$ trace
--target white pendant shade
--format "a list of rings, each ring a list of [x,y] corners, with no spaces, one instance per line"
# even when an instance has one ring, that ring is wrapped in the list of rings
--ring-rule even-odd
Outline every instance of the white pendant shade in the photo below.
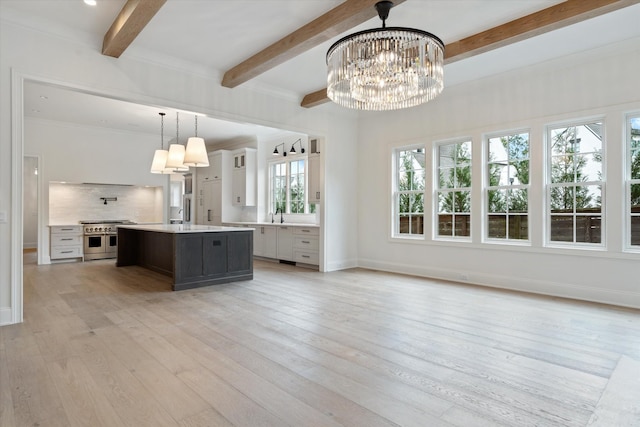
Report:
[[[183,164],[190,167],[205,167],[209,166],[209,161],[207,153],[204,139],[199,137],[190,137],[188,140],[185,154]]]
[[[154,156],[152,162],[151,169],[151,173],[161,174],[165,173],[165,168],[168,155],[168,150],[159,149],[155,151]]]
[[[170,144],[166,165],[166,168],[174,169],[176,171],[183,171],[189,169],[184,164],[185,147],[181,144]]]

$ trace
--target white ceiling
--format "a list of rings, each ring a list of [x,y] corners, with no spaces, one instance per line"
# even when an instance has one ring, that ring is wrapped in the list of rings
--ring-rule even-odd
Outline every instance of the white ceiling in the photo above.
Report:
[[[177,67],[195,69],[221,80],[224,72],[301,26],[340,4],[343,0],[169,0],[121,57],[151,60]],[[640,4],[632,6],[521,42],[445,66],[445,87],[480,78],[629,39],[640,37]],[[413,27],[434,33],[447,44],[514,19],[562,2],[556,0],[408,0],[393,9],[387,22],[389,26]],[[175,133],[175,110],[138,105],[31,83],[25,89],[25,114],[29,116],[125,129],[138,132],[159,133],[158,111],[167,111],[165,135]],[[82,0],[0,0],[0,19],[75,40],[81,40],[100,51],[103,37],[126,0],[99,0],[96,7],[86,6]],[[325,52],[341,35],[243,84],[273,89],[301,100],[305,94],[324,88],[326,84]],[[258,134],[279,132],[277,130],[219,121],[204,117],[199,119],[199,133],[209,143]],[[180,122],[181,129],[193,130],[193,114],[183,114],[185,121]],[[348,32],[381,26],[379,19],[375,18]],[[320,108],[342,108],[332,105]]]

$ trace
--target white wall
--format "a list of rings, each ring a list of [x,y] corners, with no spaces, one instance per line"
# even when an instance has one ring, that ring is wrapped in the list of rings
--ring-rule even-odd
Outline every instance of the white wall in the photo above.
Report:
[[[250,122],[267,126],[327,137],[325,147],[327,162],[335,158],[341,164],[343,154],[355,153],[356,139],[356,125],[353,113],[323,106],[312,109],[300,108],[298,99],[289,95],[258,91],[249,83],[234,89],[220,87],[220,76],[193,63],[183,69],[165,67],[132,59],[125,53],[119,60],[101,55],[93,40],[68,40],[19,27],[3,20],[0,29],[0,118],[0,212],[8,212],[8,223],[0,223],[0,324],[21,321],[21,305],[22,259],[20,254],[22,235],[22,178],[23,130],[30,131],[22,124],[22,80],[31,79],[51,83],[140,103],[195,111],[215,117]],[[326,235],[333,248],[327,252],[329,264],[339,266],[356,259],[355,231],[356,211],[339,208],[348,205],[353,198],[354,193],[329,190],[327,194],[327,203],[335,206],[339,219],[327,223]],[[334,181],[349,183],[346,187],[355,190],[355,168],[340,168],[333,171]],[[126,167],[118,170],[126,173]]]
[[[358,252],[360,266],[454,280],[464,277],[471,283],[640,307],[640,253],[623,252],[622,220],[624,216],[623,167],[623,130],[625,113],[640,110],[640,92],[638,80],[640,65],[640,40],[636,39],[624,43],[453,87],[447,87],[439,98],[422,107],[388,113],[362,115],[359,126],[358,200],[359,212]],[[543,143],[544,128],[547,123],[602,116],[606,124],[606,250],[553,249],[544,247],[544,176],[540,166],[544,158]],[[473,145],[472,243],[435,241],[428,225],[424,241],[391,240],[391,155],[394,147],[423,142],[427,148],[427,165],[432,165],[432,142],[457,137],[472,137]],[[482,138],[485,133],[530,128],[532,169],[531,174],[530,213],[532,235],[530,246],[482,243]],[[431,224],[432,203],[430,199],[425,205],[426,214],[425,223]]]
[[[48,225],[77,225],[80,221],[127,220],[137,223],[163,223],[163,212],[166,202],[163,196],[163,187],[151,187],[115,185],[111,184],[77,184],[50,182],[48,186],[49,202],[49,218]]]

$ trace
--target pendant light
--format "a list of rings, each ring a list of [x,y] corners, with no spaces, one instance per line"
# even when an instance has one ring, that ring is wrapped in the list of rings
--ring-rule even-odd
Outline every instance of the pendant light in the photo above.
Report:
[[[186,172],[190,169],[184,165],[185,146],[179,143],[179,114],[180,113],[176,112],[176,142],[170,145],[166,164],[166,168],[172,169],[174,173]]]
[[[197,114],[195,117],[195,136],[188,139],[186,150],[184,157],[184,165],[191,167],[209,167],[209,161],[204,139],[197,136]]]
[[[161,118],[161,147],[159,150],[155,150],[150,172],[157,174],[170,173],[170,171],[166,170],[165,167],[168,155],[168,151],[163,149],[164,136],[163,138],[164,119],[165,113],[161,112],[159,114]]]
[[[327,95],[334,102],[344,107],[362,110],[393,110],[411,107],[430,101],[439,95],[443,90],[444,44],[437,36],[422,30],[402,27],[386,27],[386,20],[393,5],[392,1],[380,1],[375,6],[382,23],[382,28],[361,31],[344,37],[331,46],[326,56],[327,66]]]

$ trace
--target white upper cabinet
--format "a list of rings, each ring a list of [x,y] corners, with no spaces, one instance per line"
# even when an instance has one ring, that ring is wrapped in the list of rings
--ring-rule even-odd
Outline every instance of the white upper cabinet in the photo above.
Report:
[[[257,159],[256,150],[251,148],[244,148],[233,153],[232,194],[232,204],[236,206],[256,206],[256,195],[257,186],[256,183]]]
[[[323,177],[321,166],[321,148],[322,142],[321,138],[310,138],[309,141],[308,168],[308,183],[307,200],[309,204],[317,204],[322,203],[323,197],[322,185]]]

